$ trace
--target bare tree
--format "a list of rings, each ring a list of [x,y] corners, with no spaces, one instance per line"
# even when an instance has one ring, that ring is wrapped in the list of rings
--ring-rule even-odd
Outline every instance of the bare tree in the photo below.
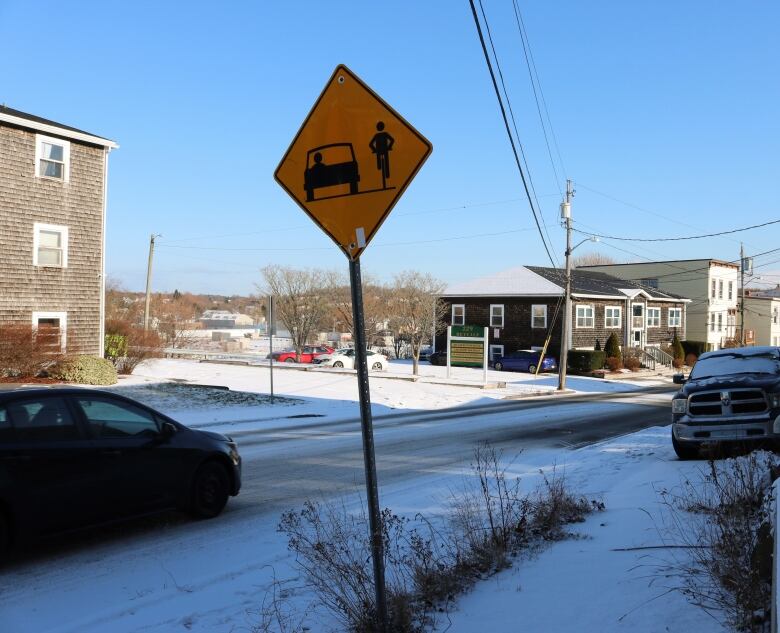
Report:
[[[329,310],[332,320],[343,324],[344,330],[351,333],[353,342],[356,338],[354,330],[350,282],[347,274],[336,271],[331,271],[326,274],[326,290]],[[378,282],[372,276],[364,276],[362,285],[363,297],[364,325],[368,344],[372,344],[373,339],[388,319],[387,299],[388,289]]]
[[[274,308],[276,318],[281,321],[290,333],[291,339],[296,352],[296,359],[300,362],[300,356],[304,347],[311,337],[322,325],[327,312],[326,285],[325,273],[315,269],[297,269],[275,265],[268,265],[262,269],[266,284],[265,288],[257,287],[260,291],[274,296]]]
[[[443,327],[446,311],[446,307],[438,297],[443,292],[444,284],[430,275],[414,271],[405,271],[395,276],[388,303],[390,307],[392,328],[396,336],[406,338],[411,346],[414,374],[418,375],[419,358],[422,345],[431,338],[432,332]]]
[[[591,253],[586,253],[573,257],[572,262],[572,266],[575,268],[594,265],[615,264],[619,262],[608,255],[598,252],[589,252]]]

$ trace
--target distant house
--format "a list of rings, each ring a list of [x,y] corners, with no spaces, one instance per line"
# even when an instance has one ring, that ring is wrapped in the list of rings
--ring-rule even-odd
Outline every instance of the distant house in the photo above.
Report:
[[[529,266],[514,268],[486,277],[449,286],[440,298],[449,305],[446,325],[472,325],[489,327],[489,359],[520,349],[542,348],[549,335],[551,352],[557,357],[560,348],[565,272],[560,269]],[[572,328],[568,337],[570,349],[593,349],[598,343],[602,348],[611,333],[616,333],[621,345],[646,348],[670,343],[674,335],[685,338],[687,299],[601,273],[575,269],[572,276]],[[436,349],[444,349],[446,332],[438,332],[436,339]]]
[[[250,316],[238,313],[235,313],[224,310],[205,310],[199,320],[202,328],[207,329],[219,329],[250,328],[254,326],[254,320]]]
[[[759,346],[780,346],[780,296],[746,296],[745,301],[745,317],[746,341]]]
[[[652,262],[587,266],[577,269],[600,272],[653,287],[665,292],[689,298],[687,335],[689,339],[706,342],[713,349],[719,349],[738,336],[738,287],[739,265],[715,259],[693,259]]]
[[[119,146],[115,142],[62,124],[0,105],[0,321],[30,324],[37,330],[46,327],[48,338],[63,350],[70,349],[87,354],[102,355],[104,338],[105,232],[108,162],[109,152]]]

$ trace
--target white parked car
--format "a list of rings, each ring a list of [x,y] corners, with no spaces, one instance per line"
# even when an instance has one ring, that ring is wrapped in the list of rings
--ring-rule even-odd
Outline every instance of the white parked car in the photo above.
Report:
[[[320,363],[320,365],[338,368],[344,368],[353,369],[355,365],[355,350],[351,348],[342,350],[338,350]],[[388,365],[388,361],[387,357],[374,351],[367,350],[367,362],[369,370],[385,370]]]
[[[353,348],[345,347],[337,349],[330,353],[318,355],[313,361],[314,364],[325,365],[333,356],[337,355],[341,355],[352,351]]]

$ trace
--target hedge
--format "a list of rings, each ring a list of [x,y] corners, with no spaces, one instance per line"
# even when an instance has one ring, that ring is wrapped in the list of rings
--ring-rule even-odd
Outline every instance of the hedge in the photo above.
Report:
[[[52,377],[68,382],[93,385],[114,385],[117,381],[117,373],[113,364],[108,360],[91,356],[76,356],[60,363],[51,373]]]
[[[583,372],[588,372],[604,368],[606,353],[601,350],[569,350],[568,355],[568,369]]]

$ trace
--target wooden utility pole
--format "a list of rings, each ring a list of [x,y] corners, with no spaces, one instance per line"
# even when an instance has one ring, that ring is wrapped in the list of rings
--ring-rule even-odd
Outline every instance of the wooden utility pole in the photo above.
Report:
[[[565,390],[569,342],[568,341],[572,327],[571,320],[571,253],[572,249],[571,244],[571,201],[574,195],[571,179],[567,179],[567,188],[565,201],[561,205],[561,215],[565,225],[567,236],[567,245],[565,253],[566,260],[565,285],[564,316],[562,320],[561,347],[559,363],[559,378],[558,391]]]
[[[152,270],[154,251],[155,239],[161,235],[152,234],[150,237],[150,244],[149,248],[146,287],[146,293],[144,317],[144,331],[148,330],[150,313],[151,288]]]

